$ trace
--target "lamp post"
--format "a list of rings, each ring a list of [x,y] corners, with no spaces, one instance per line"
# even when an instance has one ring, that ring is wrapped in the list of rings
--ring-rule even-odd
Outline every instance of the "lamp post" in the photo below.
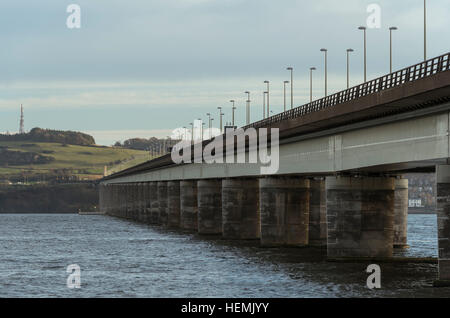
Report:
[[[390,73],[394,72],[393,71],[393,53],[392,55],[393,50],[393,46],[392,35],[393,31],[398,30],[398,28],[396,27],[391,27],[389,28],[390,32]]]
[[[364,82],[368,81],[367,80],[367,41],[366,32],[367,28],[363,26],[361,26],[357,29],[362,30],[363,30],[364,34]]]
[[[349,57],[351,52],[354,52],[354,50],[350,48],[351,49],[347,49],[347,89],[348,89],[350,85],[349,86],[350,80],[350,76],[349,63],[350,65]]]
[[[235,104],[235,100],[230,100],[230,102],[231,102],[233,106],[232,107],[232,126],[234,130],[235,124],[235,108],[236,110]]]
[[[426,4],[426,0],[424,0],[424,59],[426,62],[427,58],[427,13]]]
[[[313,100],[313,82],[312,77],[313,71],[317,70],[316,69],[315,67],[311,67],[310,70],[310,102],[314,101]]]
[[[244,93],[247,94],[246,112],[246,125],[249,125],[250,123],[250,93],[251,92],[247,91]]]
[[[211,140],[212,136],[212,129],[213,125],[212,123],[214,120],[214,118],[212,118],[210,119],[209,132],[209,137]]]
[[[290,71],[291,78],[290,82],[291,86],[291,109],[293,109],[293,67],[287,67],[287,70]]]
[[[219,111],[220,121],[220,130],[222,134],[223,132],[223,125],[222,118],[223,114],[222,111],[222,107],[218,107]]]
[[[191,142],[193,145],[194,141],[194,124],[192,123],[190,123],[191,127]]]
[[[265,107],[266,99],[266,93],[264,90],[263,95],[263,119],[267,118],[266,117],[266,111],[265,113],[266,109],[266,105]]]
[[[270,94],[270,82],[266,80],[266,81],[263,82],[266,84],[267,84],[267,89],[266,94],[267,92],[267,115],[269,118],[270,104],[269,98]]]
[[[286,84],[290,83],[288,82],[290,81],[284,81],[284,112],[286,112]],[[292,107],[291,108],[292,110]]]
[[[198,121],[199,121],[201,125],[199,129],[200,131],[200,140],[203,141],[203,123],[201,118],[199,118]]]
[[[319,51],[324,52],[325,58],[325,97],[327,97],[327,49],[323,48]]]

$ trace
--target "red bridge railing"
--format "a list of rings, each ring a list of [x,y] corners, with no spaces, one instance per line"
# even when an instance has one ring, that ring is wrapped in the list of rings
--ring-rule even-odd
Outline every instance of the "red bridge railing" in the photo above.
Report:
[[[243,127],[244,129],[252,127],[253,128],[266,127],[284,120],[295,118],[324,109],[369,95],[375,93],[402,85],[406,83],[415,81],[432,76],[436,74],[450,70],[450,53],[437,57],[400,70],[370,81],[304,105],[251,124]]]

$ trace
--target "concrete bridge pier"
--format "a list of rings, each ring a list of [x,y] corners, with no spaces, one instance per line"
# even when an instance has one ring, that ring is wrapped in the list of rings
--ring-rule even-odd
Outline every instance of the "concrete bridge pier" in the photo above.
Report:
[[[450,286],[450,165],[438,165],[436,169],[437,207],[439,254],[439,272],[438,281],[434,284],[437,286]]]
[[[309,245],[314,246],[326,246],[327,242],[327,220],[326,199],[326,195],[325,178],[315,178],[310,180],[310,186],[309,227]]]
[[[119,207],[117,213],[117,217],[123,218],[125,217],[126,207],[126,198],[125,185],[123,184],[119,184],[118,186],[118,190],[119,194],[118,197]]]
[[[132,186],[132,207],[131,220],[136,221],[138,220],[139,206],[139,184],[137,183],[133,183]]]
[[[198,204],[198,233],[202,235],[218,235],[222,234],[222,179],[212,179],[210,180],[199,180],[197,184]]]
[[[327,177],[326,181],[327,195],[327,212],[328,232],[327,253],[329,258],[352,258],[377,257],[384,258],[393,256],[393,235],[395,187],[395,179],[388,177]]]
[[[198,212],[197,189],[197,181],[193,181],[180,181],[180,225],[181,229],[185,230],[198,231]]]
[[[398,178],[395,181],[395,192],[394,215],[394,239],[393,244],[394,248],[409,248],[409,245],[407,244],[408,222],[408,208],[409,204],[408,195],[408,179]]]
[[[111,196],[112,194],[111,202],[112,206],[111,206],[109,214],[113,216],[117,216],[118,214],[119,207],[118,202],[118,197],[119,193],[118,189],[118,185],[114,184],[112,185],[111,186]]]
[[[310,180],[298,177],[267,177],[260,180],[261,241],[261,246],[304,246],[308,244],[309,240],[309,215],[310,201],[309,203]]]
[[[136,221],[140,222],[144,222],[144,184],[142,183],[138,183],[136,184],[137,188],[137,202]]]
[[[126,187],[126,198],[127,196],[126,203],[126,211],[125,218],[128,219],[132,219],[133,203],[133,185],[131,184],[127,184]]]
[[[143,223],[148,224],[150,223],[150,210],[149,191],[149,183],[147,182],[145,183],[143,183],[143,200],[142,204],[143,214]]]
[[[167,226],[170,228],[180,228],[180,181],[169,181],[168,184],[168,221]]]
[[[222,182],[222,207],[223,237],[227,239],[240,239],[244,240],[259,239],[260,235],[259,190],[259,180],[255,178],[251,179],[224,179]]]
[[[99,202],[100,212],[103,213],[108,214],[108,212],[105,206],[105,188],[106,186],[102,184],[100,184],[99,189]]]
[[[167,226],[168,222],[168,215],[167,211],[168,199],[168,182],[166,181],[158,181],[157,186],[158,199],[159,213],[159,218],[158,222],[160,225]]]
[[[149,209],[150,209],[149,223],[154,225],[159,224],[159,217],[160,213],[159,209],[158,192],[158,183],[156,182],[150,182],[148,185],[148,200],[150,205]]]

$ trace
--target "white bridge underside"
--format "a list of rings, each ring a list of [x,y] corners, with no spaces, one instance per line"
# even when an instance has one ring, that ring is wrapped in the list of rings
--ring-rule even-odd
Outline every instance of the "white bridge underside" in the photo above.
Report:
[[[424,110],[371,121],[348,126],[287,140],[282,140],[280,146],[280,163],[277,175],[301,175],[310,176],[333,175],[345,172],[369,172],[392,173],[426,167],[432,167],[441,163],[446,164],[450,154],[449,125],[450,115],[447,104],[438,106],[439,113]],[[184,164],[105,181],[102,184],[178,180],[226,178],[241,177],[261,177],[260,164]]]

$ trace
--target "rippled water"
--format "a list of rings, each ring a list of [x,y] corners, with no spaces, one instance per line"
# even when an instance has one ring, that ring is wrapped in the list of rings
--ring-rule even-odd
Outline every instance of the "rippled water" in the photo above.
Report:
[[[382,264],[382,290],[372,291],[366,287],[367,275],[365,271],[368,264],[326,262],[324,250],[310,248],[278,249],[265,249],[258,247],[257,242],[235,242],[209,238],[151,227],[103,216],[53,215],[0,215],[0,297],[372,297],[423,297],[450,297],[450,289],[436,289],[431,286],[437,274],[437,264]],[[409,242],[411,249],[398,255],[413,257],[437,257],[436,215],[411,215],[409,219]],[[81,288],[77,290],[66,288],[66,266],[77,263],[81,268]]]

